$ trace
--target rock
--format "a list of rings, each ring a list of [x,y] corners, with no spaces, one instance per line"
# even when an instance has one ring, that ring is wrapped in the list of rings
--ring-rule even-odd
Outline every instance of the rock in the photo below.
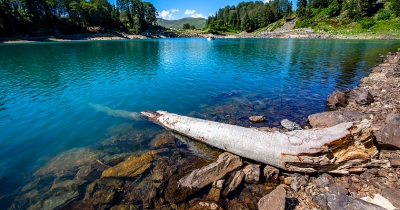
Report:
[[[380,128],[378,132],[376,132],[375,136],[378,142],[381,143],[393,145],[399,148],[400,148],[400,115],[397,115],[387,120],[387,124]]]
[[[260,165],[249,164],[243,168],[243,172],[245,176],[244,177],[246,183],[253,184],[257,184],[259,182],[260,172]]]
[[[140,183],[137,183],[137,181],[133,182],[125,183],[124,188],[126,193],[124,197],[126,201],[133,204],[142,202],[143,204],[143,208],[147,209],[152,207],[152,204],[155,199],[157,195],[157,192],[153,182],[150,176],[148,176],[142,180],[138,181]]]
[[[213,182],[224,177],[228,173],[234,170],[239,167],[243,164],[241,159],[238,156],[225,152],[218,156],[217,161],[211,164],[201,168],[193,171],[189,174],[178,181],[178,186],[183,187],[192,188],[196,188],[200,189]]]
[[[258,203],[258,209],[263,210],[271,209],[276,210],[284,210],[285,208],[285,203],[286,191],[281,185],[277,187],[277,188],[267,195],[261,198]]]
[[[264,175],[264,176],[267,180],[268,179],[272,178],[274,174],[279,174],[279,169],[276,168],[268,165],[266,166],[265,167],[263,171]]]
[[[139,210],[140,208],[138,206],[126,204],[122,204],[120,205],[114,206],[109,210]]]
[[[327,101],[327,105],[330,109],[334,110],[338,108],[339,107],[345,107],[347,104],[347,99],[345,93],[335,90],[332,94],[328,96]]]
[[[372,203],[382,207],[388,210],[394,210],[397,208],[395,207],[394,207],[390,201],[378,194],[377,193],[374,197],[374,198],[369,197],[365,197],[361,198],[361,199],[370,203]]]
[[[212,200],[216,202],[218,202],[220,198],[221,192],[223,185],[223,184],[225,180],[221,179],[223,180],[218,180],[213,182],[212,187],[208,194],[207,199]]]
[[[348,192],[348,191],[343,183],[333,183],[329,184],[329,191],[336,194],[346,195]]]
[[[292,181],[290,186],[293,190],[297,192],[300,187],[302,186],[306,186],[308,182],[307,181],[305,177],[303,176],[300,175],[292,177],[294,178],[293,181]]]
[[[173,135],[170,134],[170,132],[166,131],[156,136],[149,144],[150,148],[152,148],[154,149],[162,147],[169,144],[173,144],[174,143],[174,139]]]
[[[222,193],[224,197],[227,197],[228,194],[236,189],[241,183],[244,177],[244,174],[242,170],[239,170],[235,172],[235,173],[232,177],[232,179],[229,179],[228,182],[227,186]]]
[[[281,121],[281,125],[289,131],[298,130],[302,130],[302,129],[299,125],[294,122],[291,121],[287,119],[285,119]]]
[[[103,171],[102,176],[104,178],[124,178],[133,177],[137,176],[141,174],[145,171],[150,168],[153,158],[151,154],[147,152],[148,153],[145,153],[140,156],[131,156],[131,157],[115,166]]]
[[[396,208],[400,208],[400,189],[396,188],[387,188],[382,190],[382,196],[389,200]]]
[[[238,197],[238,198],[241,202],[245,204],[248,209],[257,209],[257,204],[258,200],[251,192],[247,187],[244,187],[241,191]]]
[[[390,161],[390,165],[393,167],[400,167],[400,158],[390,158],[389,161]]]
[[[337,125],[341,123],[346,122],[360,121],[364,119],[369,119],[368,115],[365,114],[360,112],[352,111],[334,111],[332,112],[324,112],[315,114],[308,116],[308,119],[310,123],[313,128],[322,128],[331,127]]]
[[[321,188],[327,186],[328,186],[331,181],[329,180],[332,180],[332,177],[329,175],[325,173],[324,173],[315,180],[317,186]]]
[[[373,96],[370,94],[368,90],[362,88],[356,87],[349,93],[351,99],[354,99],[357,104],[362,105],[367,105],[371,104],[374,100]]]
[[[95,154],[89,149],[83,148],[85,149],[72,149],[62,153],[56,157],[52,159],[43,167],[37,170],[33,175],[35,177],[45,177],[43,178],[52,177],[59,177],[74,176],[81,167],[85,165],[97,165],[102,162],[97,159]]]
[[[266,121],[266,118],[263,116],[251,116],[250,118],[249,116],[249,121],[250,121],[254,123],[260,123]]]
[[[329,191],[318,195],[312,199],[319,205],[324,209],[335,210],[354,210],[358,209],[379,210],[383,210],[385,209],[379,206],[365,201],[360,199],[351,197],[337,192],[335,193]]]
[[[189,210],[203,210],[207,209],[212,210],[222,210],[222,208],[217,204],[213,202],[205,201],[201,201],[197,203],[195,203],[191,208],[190,206]]]
[[[284,181],[285,184],[290,186],[294,179],[294,177],[286,177],[285,176]]]
[[[50,195],[50,197],[41,197],[44,201],[36,203],[35,205],[31,206],[31,209],[41,206],[40,209],[57,209],[67,205],[79,197],[79,185],[83,185],[84,181],[74,180],[63,180],[65,181],[56,182],[53,184],[46,194],[46,195]]]
[[[318,204],[318,206],[325,210],[329,209],[328,208],[327,203],[327,198],[325,194],[326,193],[324,193],[316,195],[313,199],[314,202]]]
[[[86,186],[86,190],[85,195],[83,200],[97,206],[103,205],[107,205],[111,204],[114,200],[115,199],[115,195],[121,188],[123,184],[123,181],[115,179],[98,179]]]

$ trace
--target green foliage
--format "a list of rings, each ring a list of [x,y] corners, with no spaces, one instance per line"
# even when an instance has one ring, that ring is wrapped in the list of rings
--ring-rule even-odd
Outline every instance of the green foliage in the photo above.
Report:
[[[188,23],[184,23],[182,27],[182,29],[186,30],[190,29],[190,24]]]
[[[298,17],[299,17],[303,19],[306,19],[307,17],[307,0],[298,0],[297,8],[297,12],[296,10]]]
[[[206,25],[206,19],[202,18],[194,18],[190,17],[188,18],[184,18],[176,20],[167,20],[158,18],[157,20],[157,24],[163,27],[168,28],[176,28],[174,29],[182,28],[182,27],[184,23],[188,23],[192,26],[195,26],[195,28],[200,29],[204,28]]]
[[[381,10],[378,14],[377,19],[380,20],[389,20],[391,16],[390,11],[386,10]]]
[[[147,2],[142,2],[139,0],[117,0],[118,7],[112,5],[106,0],[0,0],[0,35],[5,35],[10,36],[19,33],[30,33],[33,35],[41,35],[54,34],[59,32],[68,34],[71,33],[88,32],[88,30],[120,30],[122,25],[128,30],[138,33],[146,29],[148,25],[154,24],[156,20],[156,10],[152,4]]]
[[[359,23],[361,23],[361,27],[364,29],[368,29],[375,25],[375,23],[376,23],[374,19],[370,17],[366,18],[365,18]]]
[[[273,0],[266,3],[261,2],[263,1],[247,2],[242,2],[235,6],[227,6],[217,11],[216,15],[213,15],[208,18],[206,27],[209,31],[214,33],[219,31],[224,32],[234,32],[242,30],[249,31],[253,31],[257,29],[262,28],[280,19],[285,16],[288,17],[292,14],[292,3],[287,0]]]
[[[400,1],[398,0],[391,0],[391,4],[390,8],[392,12],[395,16],[400,16]]]

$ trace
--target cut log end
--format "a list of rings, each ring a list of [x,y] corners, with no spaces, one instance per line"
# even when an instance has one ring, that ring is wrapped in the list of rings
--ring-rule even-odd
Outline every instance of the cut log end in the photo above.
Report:
[[[371,125],[367,119],[359,122],[353,122],[353,126],[348,128],[349,134],[342,138],[332,141],[326,145],[327,148],[322,152],[316,153],[302,154],[290,159],[296,159],[299,161],[288,162],[284,163],[286,170],[309,173],[318,172],[325,172],[341,174],[346,174],[353,171],[360,171],[364,170],[365,163],[370,162],[372,157],[378,152],[373,143],[373,137]]]

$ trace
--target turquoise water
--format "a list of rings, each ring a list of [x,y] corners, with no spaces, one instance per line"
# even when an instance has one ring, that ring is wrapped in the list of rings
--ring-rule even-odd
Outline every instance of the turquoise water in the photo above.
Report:
[[[36,43],[0,44],[0,175],[3,185],[17,186],[51,158],[66,150],[94,145],[104,140],[112,127],[128,123],[133,129],[142,130],[146,135],[146,129],[162,129],[155,125],[133,118],[116,117],[117,113],[113,112],[108,109],[138,112],[145,110],[161,110],[247,126],[251,125],[246,120],[249,115],[258,114],[266,115],[268,119],[264,124],[252,126],[277,126],[280,120],[288,118],[305,126],[307,115],[325,110],[325,99],[334,89],[345,90],[356,86],[361,78],[367,74],[369,69],[378,62],[378,54],[385,54],[398,48],[400,41],[276,39],[219,39],[210,42],[204,39],[158,39],[160,40],[95,41],[52,43]],[[225,111],[236,116],[220,115]],[[11,191],[3,188],[2,193]],[[226,111],[230,106],[233,111]]]

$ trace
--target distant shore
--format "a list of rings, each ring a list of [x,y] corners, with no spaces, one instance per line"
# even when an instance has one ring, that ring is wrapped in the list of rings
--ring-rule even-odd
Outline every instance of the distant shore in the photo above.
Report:
[[[56,42],[100,40],[122,40],[137,39],[160,38],[168,38],[172,37],[177,38],[205,38],[209,35],[198,33],[191,33],[172,36],[161,34],[155,34],[141,35],[106,33],[100,33],[96,34],[86,34],[64,35],[56,35],[42,36],[38,37],[25,35],[25,36],[4,37],[0,37],[0,43],[16,43],[39,42]],[[392,36],[388,36],[370,33],[366,33],[350,35],[315,32],[305,29],[297,29],[293,30],[275,32],[248,33],[244,32],[238,34],[218,35],[213,35],[217,38],[292,38],[315,39],[353,39],[376,40],[399,40],[400,37]]]

